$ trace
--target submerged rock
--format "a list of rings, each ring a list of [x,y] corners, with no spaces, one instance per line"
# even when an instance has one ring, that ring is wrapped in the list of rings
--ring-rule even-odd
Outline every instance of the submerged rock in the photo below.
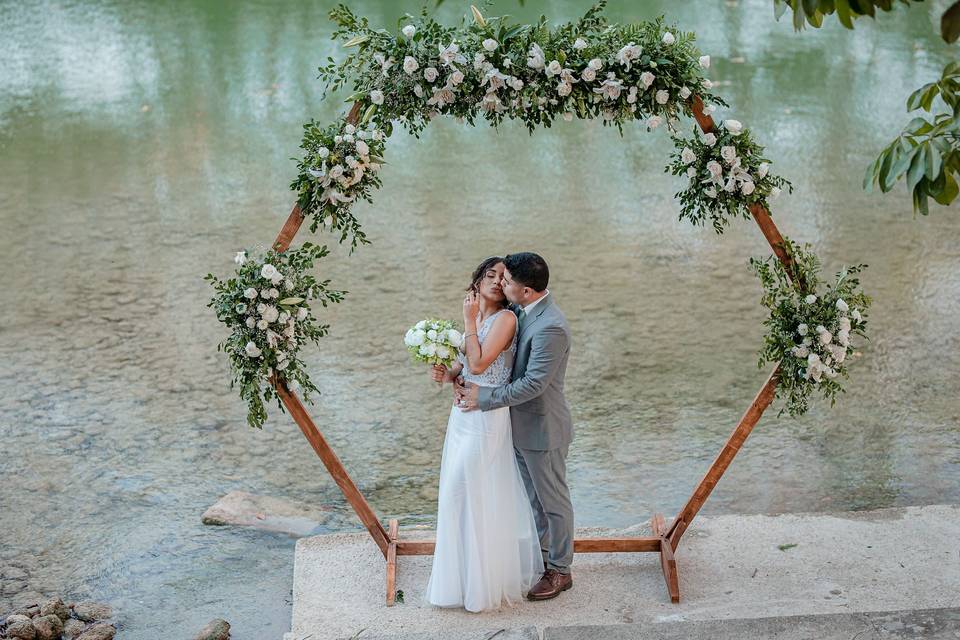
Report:
[[[71,640],[72,640],[78,636],[83,632],[87,625],[85,622],[75,619],[71,619],[64,622],[63,636]]]
[[[194,640],[229,640],[230,636],[229,632],[230,628],[230,624],[226,621],[222,619],[214,619],[207,624],[194,638]]]
[[[112,625],[104,623],[97,623],[84,631],[81,635],[77,637],[77,640],[112,640],[115,634],[115,629]]]
[[[109,605],[93,602],[86,601],[73,604],[73,613],[79,619],[86,622],[93,622],[108,619],[112,616],[112,610]]]
[[[329,507],[313,507],[274,497],[257,495],[242,491],[230,491],[202,514],[202,523],[209,525],[225,525],[248,526],[266,530],[286,533],[295,536],[306,536],[312,533],[329,518]]]

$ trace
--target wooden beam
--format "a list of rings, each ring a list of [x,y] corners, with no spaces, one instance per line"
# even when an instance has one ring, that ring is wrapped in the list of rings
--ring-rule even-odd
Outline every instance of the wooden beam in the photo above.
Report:
[[[778,363],[738,423],[722,449],[694,490],[687,502],[674,521],[666,536],[674,551],[678,547],[680,538],[719,481],[723,474],[762,415],[773,399],[780,369]]]
[[[695,94],[692,100],[692,111],[695,119],[703,132],[707,133],[716,132],[716,127],[713,118],[709,115],[704,113],[704,104],[700,96]]]
[[[624,552],[658,552],[660,543],[659,538],[655,537],[643,536],[645,537],[611,538],[582,538],[574,540],[574,552],[579,553]]]
[[[391,606],[395,605],[396,591],[397,548],[399,531],[397,518],[389,520],[389,543],[386,558],[386,602],[387,606]]]
[[[389,544],[387,533],[369,504],[353,482],[343,465],[312,420],[299,398],[289,390],[284,382],[274,379],[274,386],[281,400],[311,445],[326,467],[328,471],[382,552],[386,556]]]

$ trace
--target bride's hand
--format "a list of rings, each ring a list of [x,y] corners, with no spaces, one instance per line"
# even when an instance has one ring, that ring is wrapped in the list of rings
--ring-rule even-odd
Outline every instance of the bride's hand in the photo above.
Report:
[[[448,370],[446,366],[441,364],[434,364],[431,369],[431,377],[433,381],[441,384],[447,380]]]
[[[479,297],[475,291],[470,291],[466,296],[463,303],[463,309],[465,324],[468,327],[476,322],[476,318],[479,312],[480,304]]]

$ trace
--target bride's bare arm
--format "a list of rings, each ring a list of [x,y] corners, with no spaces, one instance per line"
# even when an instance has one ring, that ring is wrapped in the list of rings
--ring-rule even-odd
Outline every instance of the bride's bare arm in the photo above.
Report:
[[[474,329],[467,332],[469,336],[465,340],[465,352],[470,374],[478,375],[482,374],[510,344],[516,331],[517,319],[513,313],[502,313],[495,319],[491,328],[485,339],[485,343],[481,345]]]

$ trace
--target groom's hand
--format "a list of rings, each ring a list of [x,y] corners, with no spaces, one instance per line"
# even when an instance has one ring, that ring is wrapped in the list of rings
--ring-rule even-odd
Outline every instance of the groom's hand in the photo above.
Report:
[[[467,385],[463,394],[460,398],[459,405],[462,410],[467,411],[475,410],[479,408],[478,401],[479,387],[472,383]]]

